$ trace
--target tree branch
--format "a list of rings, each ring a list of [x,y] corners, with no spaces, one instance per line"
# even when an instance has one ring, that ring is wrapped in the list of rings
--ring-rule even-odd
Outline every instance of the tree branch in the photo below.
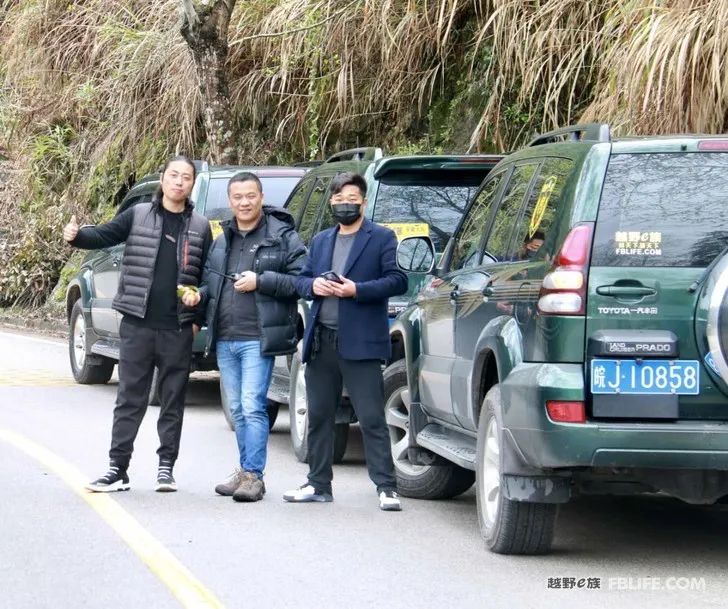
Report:
[[[244,37],[230,43],[231,47],[235,45],[241,44],[246,41],[264,38],[270,38],[288,35],[314,29],[334,19],[346,11],[355,4],[361,2],[361,0],[352,0],[351,2],[326,18],[318,22],[311,25],[284,31],[271,33],[263,33]]]

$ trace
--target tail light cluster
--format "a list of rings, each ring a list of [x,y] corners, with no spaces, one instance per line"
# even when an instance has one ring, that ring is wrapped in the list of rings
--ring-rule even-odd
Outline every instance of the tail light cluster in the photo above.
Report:
[[[540,315],[584,315],[586,302],[587,272],[587,267],[590,255],[594,224],[589,222],[575,225],[568,234],[560,250],[555,257],[554,264],[550,272],[544,277],[537,305]]]

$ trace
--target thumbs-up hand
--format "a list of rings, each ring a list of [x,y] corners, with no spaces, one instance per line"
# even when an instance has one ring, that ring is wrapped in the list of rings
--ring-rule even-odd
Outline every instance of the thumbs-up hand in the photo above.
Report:
[[[63,232],[63,237],[65,241],[69,242],[73,241],[76,237],[79,231],[79,226],[77,223],[76,216],[72,215],[70,222],[64,227]]]

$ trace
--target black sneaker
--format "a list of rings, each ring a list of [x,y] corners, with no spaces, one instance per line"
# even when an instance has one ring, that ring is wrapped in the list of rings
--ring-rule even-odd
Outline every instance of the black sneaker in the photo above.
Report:
[[[173,492],[177,491],[177,485],[172,472],[173,464],[166,462],[161,462],[158,469],[156,491],[159,492]]]
[[[126,470],[112,463],[105,475],[89,483],[84,487],[91,492],[102,492],[125,491],[130,490],[130,485],[128,476]]]
[[[384,511],[402,511],[401,503],[398,494],[389,488],[388,490],[382,490],[379,494],[379,501],[380,509]]]

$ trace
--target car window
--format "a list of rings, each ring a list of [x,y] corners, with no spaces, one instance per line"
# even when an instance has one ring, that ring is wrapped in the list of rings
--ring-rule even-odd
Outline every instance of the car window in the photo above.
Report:
[[[227,188],[230,177],[219,177],[210,179],[205,205],[205,215],[211,220],[226,220],[232,218],[232,212],[229,206]],[[265,205],[282,206],[290,193],[299,181],[298,177],[265,176],[260,178],[262,185]]]
[[[298,232],[304,243],[308,244],[316,232],[322,204],[328,206],[328,200],[326,196],[328,192],[328,187],[332,178],[329,176],[317,179],[305,209],[298,228]]]
[[[538,166],[535,162],[515,167],[495,215],[494,221],[486,242],[485,251],[496,260],[505,261],[511,259],[511,238],[523,204],[524,198],[529,189],[530,184]]]
[[[480,246],[482,237],[502,183],[505,171],[488,180],[476,197],[468,211],[466,218],[456,238],[451,257],[450,269],[455,270],[477,266],[480,262]]]
[[[692,153],[621,154],[612,156],[609,163],[598,213],[593,247],[592,264],[597,266],[694,267],[706,267],[728,244],[728,215],[725,211],[728,198],[728,153]]]
[[[521,215],[519,221],[511,248],[514,252],[510,252],[511,259],[516,261],[523,260],[550,260],[554,253],[556,240],[552,230],[552,224],[559,209],[564,187],[575,166],[574,162],[568,159],[558,158],[549,158],[544,161],[540,168],[530,192],[524,211]]]
[[[293,217],[295,225],[298,226],[303,209],[308,199],[309,194],[312,187],[315,182],[315,177],[311,176],[303,180],[298,184],[287,202],[286,208]]]
[[[265,176],[260,178],[262,183],[265,203],[267,205],[278,207],[282,207],[295,187],[300,181],[300,177],[296,176]]]
[[[484,166],[482,171],[434,169],[420,170],[405,170],[388,173],[381,178],[374,203],[373,221],[389,226],[401,237],[413,235],[429,235],[438,254],[443,252],[453,232],[459,223],[468,204],[477,191],[489,169]]]

